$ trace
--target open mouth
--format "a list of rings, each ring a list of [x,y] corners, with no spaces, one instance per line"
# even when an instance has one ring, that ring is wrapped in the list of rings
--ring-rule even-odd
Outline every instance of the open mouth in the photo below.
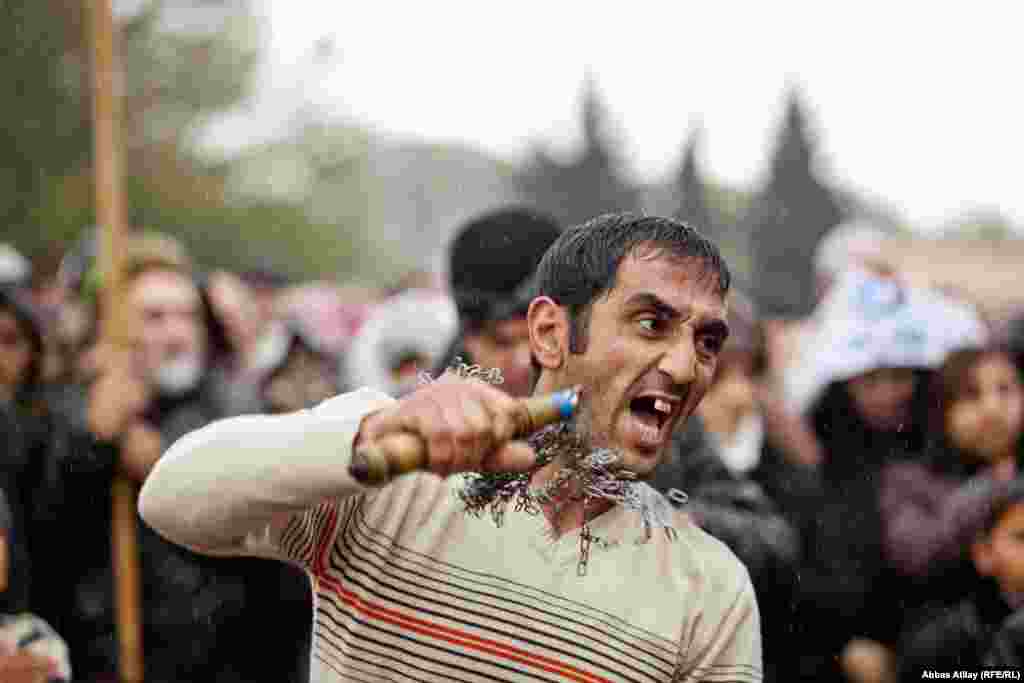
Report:
[[[631,400],[629,405],[630,411],[634,417],[644,424],[661,432],[676,410],[672,402],[660,397],[646,395],[648,396],[639,396]]]

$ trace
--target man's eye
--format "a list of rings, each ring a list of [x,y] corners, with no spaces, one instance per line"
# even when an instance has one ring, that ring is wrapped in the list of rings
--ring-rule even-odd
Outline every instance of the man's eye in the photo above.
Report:
[[[714,354],[718,354],[722,349],[724,345],[724,338],[718,335],[703,335],[700,340],[701,348],[705,353]]]
[[[644,318],[639,320],[638,319],[638,324],[643,331],[649,333],[655,333],[660,331],[661,321],[656,318]]]

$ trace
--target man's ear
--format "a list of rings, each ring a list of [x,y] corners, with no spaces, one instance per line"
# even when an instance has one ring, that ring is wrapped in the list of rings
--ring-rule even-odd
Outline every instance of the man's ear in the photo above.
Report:
[[[541,296],[533,299],[529,307],[527,315],[531,354],[544,370],[557,370],[562,366],[568,351],[569,323],[567,311],[548,296]]]

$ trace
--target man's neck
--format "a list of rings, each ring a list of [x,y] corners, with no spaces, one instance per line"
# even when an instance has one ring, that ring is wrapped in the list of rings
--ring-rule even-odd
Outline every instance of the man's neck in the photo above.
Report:
[[[585,500],[574,498],[578,492],[578,482],[571,481],[566,485],[553,492],[551,502],[541,505],[542,509],[551,526],[555,539],[582,527],[584,523],[606,512],[614,506],[613,502],[606,499],[592,499],[585,508]],[[564,465],[556,461],[552,461],[537,471],[531,479],[531,488],[539,488],[552,481]]]

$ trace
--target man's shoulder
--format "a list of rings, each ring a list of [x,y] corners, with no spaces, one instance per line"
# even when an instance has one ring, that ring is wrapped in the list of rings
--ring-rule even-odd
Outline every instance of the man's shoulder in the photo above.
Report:
[[[676,544],[676,563],[682,570],[696,572],[705,582],[710,582],[717,590],[726,590],[733,594],[747,589],[750,584],[750,577],[747,568],[732,550],[724,543],[701,528],[684,509],[676,509],[675,514]]]

